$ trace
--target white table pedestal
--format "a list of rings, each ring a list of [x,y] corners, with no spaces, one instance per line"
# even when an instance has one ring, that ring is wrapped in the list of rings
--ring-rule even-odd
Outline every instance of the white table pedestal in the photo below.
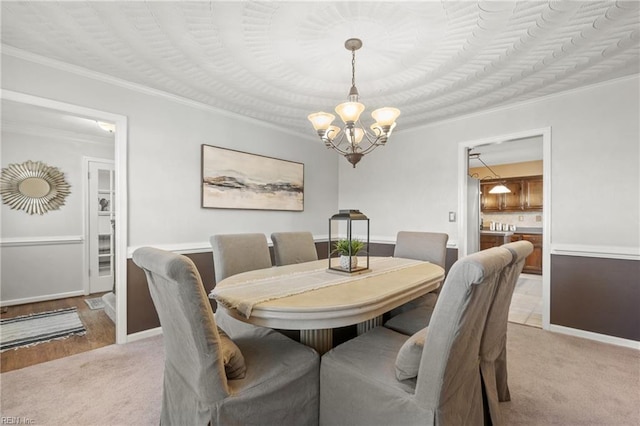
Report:
[[[321,355],[333,348],[333,329],[318,329],[316,330],[300,330],[300,341],[304,344],[313,348]]]
[[[376,317],[371,319],[357,324],[357,334],[359,335],[363,334],[372,329],[378,326],[384,325],[383,324],[383,318],[382,316],[378,316]]]

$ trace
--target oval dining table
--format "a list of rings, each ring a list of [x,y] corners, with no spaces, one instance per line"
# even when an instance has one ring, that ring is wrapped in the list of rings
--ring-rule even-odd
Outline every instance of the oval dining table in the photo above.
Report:
[[[374,327],[382,324],[383,314],[439,287],[444,279],[444,269],[432,263],[407,259],[388,257],[371,257],[369,270],[362,273],[344,274],[329,270],[328,259],[255,270],[234,275],[219,282],[208,296],[218,302],[218,307],[232,317],[250,324],[278,329],[300,330],[300,342],[315,349],[321,354],[332,348],[332,329],[357,324],[357,333],[361,334]]]

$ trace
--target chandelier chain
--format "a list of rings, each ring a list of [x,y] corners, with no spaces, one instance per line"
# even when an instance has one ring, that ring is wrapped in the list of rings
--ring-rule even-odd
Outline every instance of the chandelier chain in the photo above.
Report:
[[[352,49],[352,86],[355,86],[355,49]]]

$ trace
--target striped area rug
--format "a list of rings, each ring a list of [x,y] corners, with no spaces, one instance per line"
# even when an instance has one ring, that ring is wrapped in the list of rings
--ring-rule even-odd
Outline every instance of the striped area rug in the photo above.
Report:
[[[75,335],[82,335],[86,334],[86,330],[77,313],[77,307],[63,309],[10,318],[0,319],[0,352],[10,349],[35,345],[57,339],[63,339]]]

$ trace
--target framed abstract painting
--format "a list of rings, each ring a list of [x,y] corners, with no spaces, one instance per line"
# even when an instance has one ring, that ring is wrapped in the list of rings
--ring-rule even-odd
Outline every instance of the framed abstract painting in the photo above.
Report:
[[[202,208],[247,209],[299,211],[304,211],[304,164],[270,157],[202,144],[201,185]]]

